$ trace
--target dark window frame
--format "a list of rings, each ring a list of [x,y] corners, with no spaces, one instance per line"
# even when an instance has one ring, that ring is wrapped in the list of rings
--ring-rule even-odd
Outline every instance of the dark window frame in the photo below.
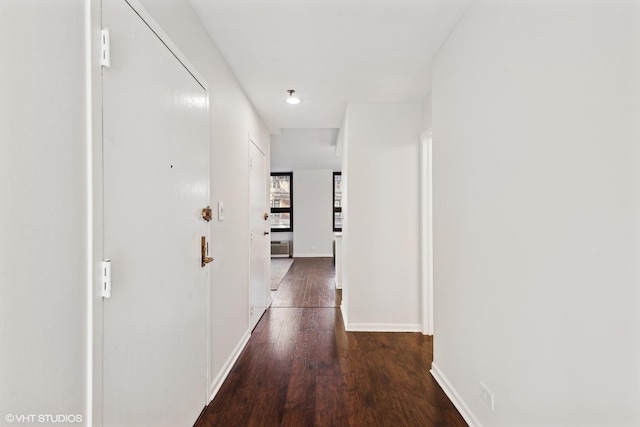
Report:
[[[290,223],[290,227],[286,228],[271,228],[271,232],[293,232],[293,206],[294,202],[293,197],[293,172],[285,172],[273,173],[273,172],[269,175],[274,176],[289,176],[289,181],[290,185],[289,189],[290,197],[290,207],[271,207],[270,213],[289,213]]]
[[[333,172],[332,191],[333,196],[332,198],[332,202],[333,208],[332,213],[333,231],[336,232],[342,232],[342,227],[336,227],[335,218],[335,214],[339,212],[340,214],[342,211],[342,206],[338,207],[335,206],[336,194],[335,195],[336,183],[336,176],[338,176],[342,177],[342,173],[340,172]]]

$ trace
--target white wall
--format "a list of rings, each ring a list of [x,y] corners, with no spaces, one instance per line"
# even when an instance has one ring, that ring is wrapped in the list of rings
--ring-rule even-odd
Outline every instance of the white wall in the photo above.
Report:
[[[424,132],[432,127],[432,97],[430,93],[425,99],[422,104],[421,130]]]
[[[419,137],[421,125],[421,104],[350,104],[347,108],[343,151],[346,159],[344,163],[346,180],[342,185],[347,190],[343,244],[344,252],[343,292],[347,294],[343,307],[347,321],[347,328],[353,330],[420,330],[420,271],[419,238],[420,234],[419,199]]]
[[[602,1],[521,2],[477,0],[436,57],[433,78],[435,306],[435,368],[457,393],[458,403],[477,426],[640,426],[640,152],[638,125],[640,38],[640,15],[633,1]],[[479,397],[480,380],[494,392],[495,409],[492,413]]]
[[[224,202],[225,213],[224,222],[212,221],[210,251],[215,260],[211,265],[212,290],[211,301],[212,322],[211,327],[212,349],[211,370],[213,380],[225,369],[228,358],[248,331],[249,293],[249,183],[248,179],[249,137],[267,154],[267,164],[269,164],[269,134],[217,48],[204,28],[187,0],[141,0],[144,5],[172,40],[197,69],[210,85],[211,184],[211,201],[214,205],[219,201]]]
[[[333,170],[293,170],[293,200],[294,218],[293,239],[294,257],[333,257],[333,225]]]
[[[8,414],[79,414],[86,422],[87,292],[87,199],[85,79],[84,5],[82,1],[52,2],[48,1],[0,2],[0,177],[0,418],[3,425]]]

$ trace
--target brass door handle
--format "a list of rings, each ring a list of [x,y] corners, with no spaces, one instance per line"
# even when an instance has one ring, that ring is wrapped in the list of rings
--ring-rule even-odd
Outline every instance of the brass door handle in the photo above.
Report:
[[[202,209],[202,211],[201,215],[204,220],[208,222],[212,220],[212,210],[210,206],[205,207],[207,208]]]
[[[205,265],[213,261],[215,259],[206,255],[208,255],[208,244],[206,241],[206,237],[202,235],[201,240],[201,267],[205,267]]]

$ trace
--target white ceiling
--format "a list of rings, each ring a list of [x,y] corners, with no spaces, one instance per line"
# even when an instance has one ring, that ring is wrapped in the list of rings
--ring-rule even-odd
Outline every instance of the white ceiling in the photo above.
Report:
[[[346,103],[421,102],[430,92],[430,69],[433,56],[473,0],[189,0],[272,134],[279,135],[282,128],[339,128],[342,124]],[[287,89],[295,89],[303,102],[295,107],[285,103]]]
[[[271,159],[270,166],[272,172],[289,172],[297,170],[322,169],[330,169],[336,171],[342,171],[342,158],[336,147],[339,130],[330,128],[314,129],[290,129],[284,128],[280,135],[271,137],[270,150]]]

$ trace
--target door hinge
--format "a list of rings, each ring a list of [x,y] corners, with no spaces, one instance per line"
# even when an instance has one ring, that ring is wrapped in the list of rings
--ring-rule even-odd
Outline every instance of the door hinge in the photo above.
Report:
[[[101,30],[101,66],[110,67],[110,30],[107,28]]]
[[[112,275],[111,270],[111,260],[107,259],[102,262],[102,296],[105,298],[111,298],[111,279]]]

